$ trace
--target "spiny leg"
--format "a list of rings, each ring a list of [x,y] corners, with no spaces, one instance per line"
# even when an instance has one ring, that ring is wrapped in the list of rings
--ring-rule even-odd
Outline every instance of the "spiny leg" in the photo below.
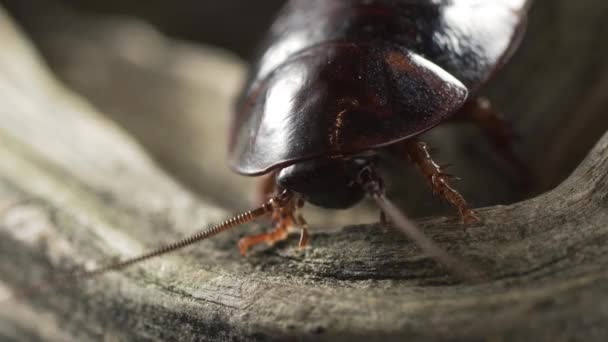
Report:
[[[275,209],[272,215],[273,222],[276,222],[275,227],[273,231],[252,236],[243,237],[238,244],[239,249],[242,255],[245,255],[249,249],[255,245],[262,243],[265,243],[271,246],[278,242],[288,238],[289,228],[295,225],[300,229],[300,238],[299,247],[303,248],[308,244],[309,238],[307,222],[301,214],[297,212],[297,209],[302,207],[304,202],[300,199],[293,199],[282,207]]]
[[[457,209],[463,222],[468,225],[478,223],[481,221],[477,214],[471,209],[462,195],[451,186],[450,181],[454,177],[445,173],[442,169],[432,158],[427,144],[423,142],[415,140],[406,140],[398,145],[408,155],[410,160],[417,165],[423,174],[428,180],[431,188],[433,192],[439,195],[447,201]]]
[[[495,109],[487,98],[481,97],[468,101],[455,115],[453,120],[471,122],[479,126],[491,144],[501,157],[513,166],[525,182],[529,182],[531,178],[531,172],[529,168],[513,151],[513,142],[517,139],[517,135],[511,123],[506,119]]]
[[[275,243],[283,240],[287,238],[288,234],[288,229],[291,223],[284,219],[280,219],[276,224],[274,230],[270,232],[249,236],[244,237],[239,240],[238,245],[241,254],[244,256],[250,248],[258,244],[262,243],[266,243],[270,246],[274,245]]]

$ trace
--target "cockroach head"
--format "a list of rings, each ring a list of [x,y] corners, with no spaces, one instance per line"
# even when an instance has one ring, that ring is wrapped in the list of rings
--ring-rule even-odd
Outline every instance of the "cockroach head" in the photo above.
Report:
[[[371,168],[372,160],[368,157],[354,157],[352,158],[325,158],[303,161],[282,169],[278,174],[277,181],[279,186],[297,193],[305,200],[312,204],[331,209],[345,209],[353,206],[363,199],[367,192],[360,181],[361,176],[366,170]]]

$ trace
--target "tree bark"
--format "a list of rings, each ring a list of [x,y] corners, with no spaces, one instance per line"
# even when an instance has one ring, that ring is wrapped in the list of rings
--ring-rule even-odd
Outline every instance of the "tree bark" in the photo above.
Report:
[[[516,204],[479,209],[485,224],[463,231],[455,218],[432,218],[418,221],[426,233],[448,251],[480,266],[491,278],[480,284],[460,283],[397,232],[384,232],[376,225],[338,227],[326,220],[314,234],[310,250],[297,251],[295,237],[274,247],[257,251],[242,259],[235,246],[239,234],[264,229],[253,224],[216,237],[187,250],[89,281],[60,286],[2,303],[0,334],[1,339],[90,340],[176,340],[343,339],[434,340],[449,339],[604,340],[608,333],[608,252],[608,136],[604,136],[575,172],[555,189]],[[58,52],[90,51],[90,61],[101,60],[97,65],[121,66],[71,83],[99,85],[83,90],[104,114],[57,82],[6,14],[0,12],[0,33],[4,44],[0,52],[0,166],[0,293],[8,295],[55,281],[72,269],[132,255],[183,236],[230,215],[247,201],[233,199],[246,194],[221,164],[221,142],[214,141],[227,119],[222,115],[242,78],[243,65],[220,52],[172,43],[138,25],[100,23],[88,26],[93,33],[105,26],[106,55],[75,38],[86,36],[83,25],[72,37],[58,30],[43,48],[64,79],[78,80],[81,63],[59,65]],[[606,99],[600,90],[605,88],[605,62],[591,58],[591,49],[576,50],[588,63],[556,74],[559,63],[573,56],[564,52],[547,61],[547,53],[556,53],[553,43],[540,40],[527,43],[494,95],[510,109],[527,107],[530,113],[517,122],[524,135],[523,147],[530,156],[540,155],[542,139],[562,146],[591,144],[589,129],[600,131]],[[563,25],[606,26],[600,19],[607,7],[598,1],[594,12],[571,1],[554,2],[562,6],[547,7],[564,15],[553,24],[567,32]],[[110,111],[111,103],[127,106],[132,94],[147,93],[135,103],[152,102],[148,110],[156,111],[167,88],[176,99],[156,116],[132,117],[142,107]],[[110,70],[133,70],[125,80],[140,80],[124,87],[123,98],[106,93]],[[572,162],[577,157],[552,152],[540,170],[558,168]],[[163,171],[125,130],[125,126],[168,171],[177,175],[184,187]],[[461,130],[458,158],[467,158],[466,141],[478,141]],[[541,75],[555,74],[553,81],[533,79],[518,88],[534,68]],[[201,115],[169,116],[171,109],[183,114],[200,107]],[[192,180],[199,171],[201,180],[190,181],[175,170],[187,170]],[[550,171],[546,187],[564,174]],[[576,95],[564,96],[564,83],[576,90]],[[532,23],[531,37],[542,37],[539,28]],[[583,38],[579,35],[559,41],[573,44]],[[525,91],[542,87],[542,97]],[[470,187],[480,189],[488,185],[474,181]],[[537,10],[532,18],[552,17]],[[552,133],[540,123],[554,122]],[[592,47],[595,37],[584,40],[585,47]],[[102,115],[114,117],[122,128]],[[188,142],[199,131],[200,140]],[[198,95],[202,102],[187,102]],[[113,100],[102,101],[105,93]]]

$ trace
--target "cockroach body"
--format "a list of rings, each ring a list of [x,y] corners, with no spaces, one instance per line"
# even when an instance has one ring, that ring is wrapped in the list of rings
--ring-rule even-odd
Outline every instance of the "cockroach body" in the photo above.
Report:
[[[185,247],[242,224],[270,214],[277,227],[273,232],[242,238],[238,244],[242,254],[258,242],[272,244],[287,237],[288,229],[294,226],[301,229],[300,248],[308,243],[307,225],[299,210],[306,201],[327,208],[349,208],[368,195],[377,202],[383,215],[428,253],[456,274],[470,279],[475,276],[471,267],[449,255],[418,230],[385,196],[382,181],[375,172],[378,151],[383,151],[407,158],[419,167],[434,192],[458,209],[464,224],[476,223],[480,219],[459,193],[450,186],[451,177],[432,159],[426,145],[417,139],[419,135],[448,120],[465,119],[479,124],[498,151],[512,163],[518,161],[509,148],[513,135],[508,124],[498,116],[487,100],[474,97],[478,90],[511,55],[522,37],[530,0],[290,0],[272,28],[235,111],[230,140],[229,159],[233,170],[243,175],[262,176],[261,205],[215,226],[133,258],[71,275],[78,280],[117,270]],[[61,279],[54,287],[71,282]]]
[[[333,0],[296,0],[288,3],[272,29],[237,108],[231,138],[230,160],[234,171],[246,175],[258,175],[305,160],[319,157],[348,156],[364,150],[371,150],[416,136],[444,121],[464,105],[469,92],[474,93],[511,54],[522,36],[526,1],[502,0],[483,1],[477,0],[436,1],[430,0],[376,1]]]
[[[292,0],[286,6],[273,26],[237,106],[230,138],[230,163],[234,171],[251,177],[269,173],[275,189],[287,190],[305,201],[327,208],[348,208],[366,195],[365,184],[358,179],[374,165],[379,151],[408,156],[428,178],[432,189],[457,208],[466,224],[479,219],[462,198],[449,184],[450,177],[431,159],[425,144],[416,140],[417,136],[450,119],[469,119],[479,123],[507,159],[516,161],[509,149],[511,134],[508,126],[492,109],[487,101],[474,98],[477,91],[512,54],[523,36],[529,0]],[[241,250],[261,241],[274,242],[276,237],[267,234],[241,241]],[[273,185],[265,188],[271,195]]]

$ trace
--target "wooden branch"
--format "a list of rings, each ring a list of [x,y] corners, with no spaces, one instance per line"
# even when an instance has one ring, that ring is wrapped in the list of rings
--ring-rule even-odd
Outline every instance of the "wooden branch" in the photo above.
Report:
[[[178,254],[155,260],[125,271],[4,304],[0,314],[0,339],[89,340],[93,339],[128,340],[250,340],[274,338],[368,339],[381,336],[392,339],[602,340],[608,333],[607,322],[608,234],[608,136],[604,137],[571,177],[555,189],[536,198],[508,206],[497,206],[479,210],[486,224],[463,232],[454,218],[436,218],[419,221],[427,234],[449,251],[479,265],[491,275],[491,281],[476,285],[460,284],[396,232],[384,233],[375,225],[348,226],[332,232],[316,231],[312,241],[314,248],[299,253],[294,239],[242,259],[234,247],[240,232],[226,233]],[[0,294],[53,281],[72,268],[136,254],[148,248],[178,238],[231,214],[217,206],[216,195],[209,191],[208,200],[196,198],[156,166],[131,137],[77,96],[57,83],[5,14],[0,14],[0,35],[4,44],[0,52],[0,255]],[[226,57],[205,50],[206,61],[218,63]],[[228,96],[228,91],[210,102],[216,110]],[[217,150],[218,141],[204,151]],[[239,232],[261,229],[249,226]]]

